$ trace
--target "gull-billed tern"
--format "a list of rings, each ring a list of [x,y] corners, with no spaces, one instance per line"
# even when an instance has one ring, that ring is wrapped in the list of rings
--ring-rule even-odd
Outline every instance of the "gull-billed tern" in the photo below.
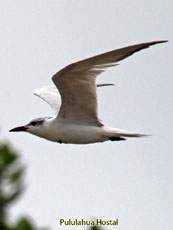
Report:
[[[133,133],[108,127],[104,125],[98,117],[97,106],[97,90],[96,86],[106,86],[111,84],[104,84],[96,85],[96,77],[110,67],[116,66],[118,61],[120,61],[141,50],[156,44],[167,42],[165,39],[161,41],[156,41],[138,44],[115,50],[98,55],[69,65],[57,72],[52,78],[55,86],[47,86],[37,90],[33,93],[48,103],[52,108],[54,112],[54,116],[46,118],[41,118],[35,119],[26,125],[11,129],[10,132],[24,131],[46,139],[52,141],[60,143],[85,144],[100,142],[104,142],[109,140],[114,141],[118,141],[125,140],[126,137],[142,137],[147,135],[137,133]]]

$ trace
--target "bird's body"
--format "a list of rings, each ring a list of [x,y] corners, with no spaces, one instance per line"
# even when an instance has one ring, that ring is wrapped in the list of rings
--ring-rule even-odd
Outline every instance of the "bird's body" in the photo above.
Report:
[[[42,125],[42,129],[30,130],[29,132],[40,137],[47,139],[54,142],[62,143],[83,144],[87,144],[97,142],[102,142],[106,140],[107,139],[105,133],[107,132],[104,130],[104,126],[100,127],[83,125],[73,124],[68,123],[64,122],[60,122],[56,121],[56,118],[51,118],[45,120]]]
[[[42,138],[44,138],[51,141],[61,143],[82,144],[87,144],[99,142],[103,142],[115,138],[115,140],[123,140],[123,138],[120,138],[121,135],[130,137],[135,136],[135,137],[142,136],[144,136],[142,134],[130,133],[129,133],[125,131],[113,129],[103,125],[104,126],[83,125],[79,124],[75,124],[63,122],[56,121],[56,118],[52,117],[54,118],[45,118],[43,123],[42,124],[42,128],[40,129],[34,128],[27,131],[32,134],[33,134]]]
[[[117,140],[115,141],[126,140],[123,138],[121,138],[121,136],[128,137],[137,137],[146,136],[142,134],[132,133],[125,131],[111,128],[104,125],[100,126],[86,125],[67,123],[63,121],[56,121],[56,117],[51,117],[49,118],[44,118],[44,119],[41,125],[41,129],[36,127],[37,128],[28,130],[28,132],[35,135],[46,139],[50,141],[67,144],[69,143],[74,144],[89,144],[98,142],[102,142],[110,140]]]
[[[117,65],[117,62],[127,57],[140,50],[156,44],[165,42],[167,41],[157,41],[155,42],[143,43],[112,51],[86,59],[69,65],[55,74],[52,78],[55,86],[47,86],[36,90],[34,94],[46,101],[52,108],[55,116],[47,118],[41,118],[33,120],[27,125],[18,127],[11,130],[9,130],[15,132],[20,131],[24,131],[54,142],[62,143],[81,144],[86,144],[99,142],[103,142],[108,140],[115,141],[125,140],[125,137],[141,137],[147,135],[136,133],[131,133],[126,131],[110,128],[104,125],[98,117],[97,110],[97,87],[111,85],[113,84],[100,84],[96,85],[96,78],[100,73],[104,72],[106,68],[112,67]]]

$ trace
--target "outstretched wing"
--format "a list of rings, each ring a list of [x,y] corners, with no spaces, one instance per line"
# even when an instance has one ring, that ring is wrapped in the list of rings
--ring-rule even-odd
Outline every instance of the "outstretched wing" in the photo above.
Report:
[[[52,109],[55,115],[57,115],[59,111],[61,104],[61,97],[56,87],[52,85],[53,86],[44,86],[40,88],[35,90],[34,92],[34,96],[35,95],[39,97],[48,103]]]
[[[44,86],[40,88],[35,90],[34,92],[34,96],[35,95],[39,97],[48,103],[52,109],[55,115],[59,115],[58,114],[61,104],[61,97],[57,88],[53,85],[51,86]],[[114,86],[114,84],[110,83],[103,83],[101,84],[97,84],[97,87],[112,86]]]
[[[165,42],[167,41],[155,41],[153,42],[143,43],[126,47],[108,52],[74,63],[67,66],[55,74],[52,78],[54,83],[58,89],[61,95],[62,102],[59,113],[57,118],[65,121],[79,124],[88,124],[92,125],[101,126],[102,124],[98,118],[97,109],[97,103],[96,86],[95,81],[97,76],[103,72],[106,68],[115,66],[117,62],[122,60],[135,53],[141,50],[149,47],[156,44]]]

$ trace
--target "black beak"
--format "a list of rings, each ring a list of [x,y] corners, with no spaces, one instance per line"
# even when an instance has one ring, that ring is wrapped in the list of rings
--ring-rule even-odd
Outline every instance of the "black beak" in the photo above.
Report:
[[[14,128],[8,131],[11,132],[15,132],[26,131],[27,129],[27,127],[25,126],[21,126]]]

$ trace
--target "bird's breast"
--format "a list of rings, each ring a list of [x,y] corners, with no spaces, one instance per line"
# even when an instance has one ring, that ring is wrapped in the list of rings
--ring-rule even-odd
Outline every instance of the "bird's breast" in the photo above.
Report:
[[[44,137],[42,137],[52,141],[62,143],[82,144],[86,144],[98,142],[102,142],[106,140],[105,136],[105,132],[103,128],[104,127],[88,126],[84,125],[64,124],[60,124],[56,123],[56,124],[49,126],[44,134],[43,133]]]

